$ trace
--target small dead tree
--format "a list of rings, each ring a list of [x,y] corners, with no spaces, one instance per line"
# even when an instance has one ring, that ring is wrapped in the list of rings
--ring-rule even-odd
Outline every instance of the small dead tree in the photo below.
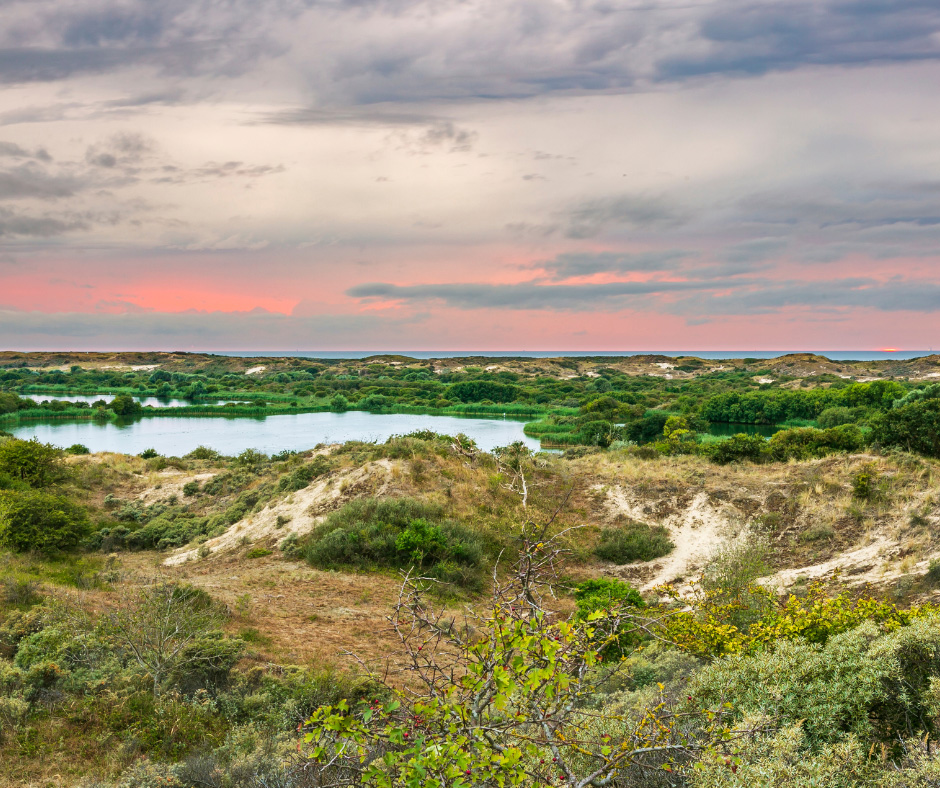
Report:
[[[152,677],[154,696],[158,696],[166,680],[175,672],[187,667],[197,668],[211,661],[211,655],[193,646],[199,638],[220,627],[225,618],[224,613],[205,592],[192,587],[159,579],[132,592],[114,608],[102,616],[101,623],[112,640]]]
[[[496,459],[498,473],[503,480],[502,486],[506,489],[516,493],[520,496],[523,509],[527,508],[530,484],[527,475],[530,471],[532,454],[522,441],[516,441],[505,447],[498,447],[493,450],[493,454]]]

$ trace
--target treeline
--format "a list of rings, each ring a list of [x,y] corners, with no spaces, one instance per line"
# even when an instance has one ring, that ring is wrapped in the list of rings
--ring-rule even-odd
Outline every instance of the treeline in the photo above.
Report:
[[[701,416],[711,422],[762,424],[777,424],[796,419],[815,420],[827,409],[839,407],[846,408],[862,408],[874,411],[884,411],[892,408],[894,401],[904,396],[909,389],[894,381],[873,381],[875,382],[850,384],[843,387],[818,388],[806,390],[772,390],[745,392],[727,392],[709,398],[702,406]]]

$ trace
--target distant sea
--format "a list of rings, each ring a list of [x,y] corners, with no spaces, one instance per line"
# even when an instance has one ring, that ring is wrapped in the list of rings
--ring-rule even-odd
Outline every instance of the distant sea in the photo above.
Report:
[[[821,351],[799,350],[790,351],[742,350],[703,351],[699,350],[673,351],[581,351],[561,350],[539,351],[520,350],[516,351],[467,350],[449,351],[438,350],[426,351],[402,350],[398,351],[380,350],[356,351],[292,350],[216,351],[192,351],[235,357],[296,357],[316,359],[360,359],[376,355],[401,355],[419,359],[474,357],[504,358],[511,357],[535,358],[578,357],[623,357],[641,355],[658,355],[670,357],[690,356],[705,359],[731,359],[742,358],[769,359],[792,353],[814,353],[834,361],[908,360],[932,354],[934,350],[906,351],[873,351],[865,350],[843,351]]]

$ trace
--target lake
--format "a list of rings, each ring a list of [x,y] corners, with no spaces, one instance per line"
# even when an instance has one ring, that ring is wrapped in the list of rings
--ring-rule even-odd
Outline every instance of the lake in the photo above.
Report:
[[[189,400],[170,398],[144,397],[133,396],[134,400],[142,405],[157,408],[180,407],[196,405],[223,405],[236,402],[244,402],[235,400],[203,400],[199,402],[194,402]],[[51,394],[18,394],[23,398],[39,403],[50,401],[80,402],[90,404],[100,400],[110,403],[116,395],[109,394],[79,395]]]
[[[41,441],[63,447],[84,443],[92,452],[103,451],[138,454],[149,447],[166,456],[182,456],[201,445],[208,446],[226,455],[235,455],[250,447],[269,454],[285,450],[304,451],[320,443],[339,443],[352,440],[384,442],[389,436],[425,429],[452,436],[460,432],[470,436],[485,452],[520,440],[532,450],[539,450],[539,441],[523,434],[523,421],[406,414],[375,414],[359,411],[343,413],[328,412],[276,415],[255,418],[239,417],[146,417],[124,423],[87,421],[33,424],[8,428],[16,437],[26,439],[36,437]]]

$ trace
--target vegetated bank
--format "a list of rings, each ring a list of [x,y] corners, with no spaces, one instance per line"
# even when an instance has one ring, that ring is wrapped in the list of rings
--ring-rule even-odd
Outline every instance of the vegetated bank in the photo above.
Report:
[[[419,360],[398,356],[378,356],[360,361],[293,359],[239,359],[183,354],[4,354],[0,356],[0,424],[49,419],[102,419],[184,415],[256,417],[284,413],[361,410],[377,413],[415,413],[532,418],[525,433],[540,439],[545,447],[664,444],[668,419],[679,418],[668,451],[698,445],[703,453],[713,451],[709,424],[744,423],[829,430],[843,428],[840,433],[798,433],[784,440],[809,453],[858,447],[871,440],[923,452],[936,451],[936,418],[929,402],[937,397],[938,385],[931,382],[940,368],[940,356],[901,362],[836,362],[802,353],[769,360],[744,359],[720,361],[656,356],[562,359],[447,359]],[[75,403],[48,402],[40,406],[17,397],[17,392],[96,392],[105,387],[122,395],[95,407],[77,407]],[[220,406],[196,405],[180,408],[141,409],[131,395],[185,398],[231,398],[249,402]],[[756,445],[733,447],[728,451],[758,453]],[[872,373],[893,379],[871,380]],[[913,421],[926,426],[912,432]],[[862,438],[848,428],[855,424]]]

